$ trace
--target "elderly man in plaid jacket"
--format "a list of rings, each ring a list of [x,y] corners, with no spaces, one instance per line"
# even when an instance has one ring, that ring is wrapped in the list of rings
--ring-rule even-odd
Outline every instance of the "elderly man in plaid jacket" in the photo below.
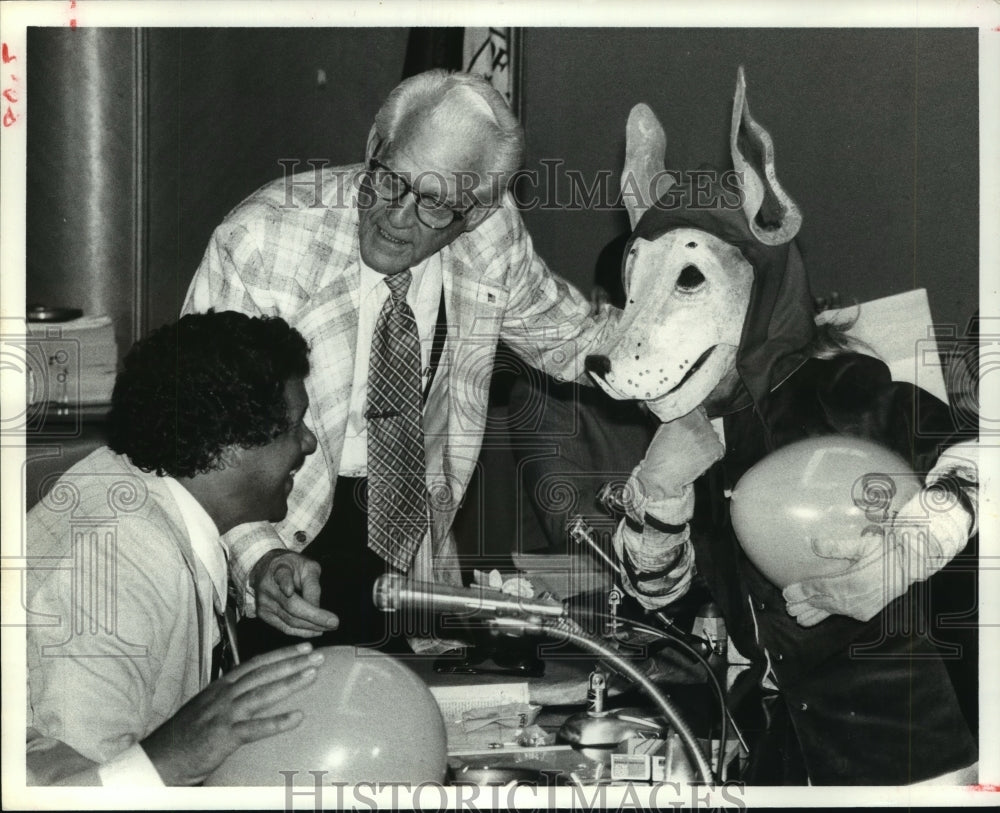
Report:
[[[535,251],[508,190],[523,157],[523,131],[501,97],[484,79],[432,70],[404,81],[386,99],[369,134],[365,164],[305,173],[269,183],[237,207],[215,231],[188,293],[184,310],[227,309],[284,317],[310,341],[314,373],[309,379],[310,419],[320,447],[296,476],[285,521],[244,527],[228,537],[231,575],[244,616],[256,616],[284,634],[321,638],[320,643],[369,643],[393,650],[370,599],[373,580],[388,569],[403,570],[415,580],[458,583],[457,556],[450,529],[480,452],[496,343],[500,338],[528,361],[561,381],[580,377],[584,356],[602,346],[619,313],[606,307],[595,312],[580,292],[552,274]],[[429,527],[408,564],[388,563],[365,545],[364,485],[368,473],[366,400],[372,337],[378,315],[389,294],[386,277],[404,272],[412,276],[406,297],[420,333],[424,444]],[[432,645],[410,629],[409,646],[421,652]]]

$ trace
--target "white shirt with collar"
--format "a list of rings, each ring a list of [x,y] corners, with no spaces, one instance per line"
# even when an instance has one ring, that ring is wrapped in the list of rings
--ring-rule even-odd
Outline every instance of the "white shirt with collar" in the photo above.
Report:
[[[185,487],[172,477],[162,477],[163,481],[175,502],[183,519],[194,555],[208,574],[214,587],[215,612],[224,615],[227,592],[227,562],[225,550],[216,525],[203,507]],[[98,772],[103,786],[111,787],[163,786],[162,780],[140,744],[136,743],[99,767]],[[209,627],[212,635],[210,644],[213,649],[219,643],[221,635],[218,624],[211,623]]]
[[[373,335],[379,314],[390,293],[384,275],[370,268],[360,259],[360,303],[355,361],[347,424],[339,472],[341,476],[362,477],[367,476],[367,422],[364,416],[367,399],[369,365]],[[440,303],[443,280],[441,262],[437,253],[411,269],[412,280],[407,293],[407,301],[414,313],[421,347],[422,384],[426,385],[430,372],[429,367],[432,344]]]
[[[225,548],[215,523],[198,500],[178,481],[170,477],[164,477],[163,479],[178,507],[184,522],[194,554],[211,579],[214,589],[215,610],[220,615],[224,614],[228,589],[228,566]],[[216,645],[220,638],[218,625],[210,625],[213,631],[212,646]]]

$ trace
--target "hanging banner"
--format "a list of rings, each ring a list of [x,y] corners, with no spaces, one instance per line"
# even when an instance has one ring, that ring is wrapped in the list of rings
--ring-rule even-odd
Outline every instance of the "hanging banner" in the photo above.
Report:
[[[468,72],[483,74],[503,96],[517,116],[521,119],[520,100],[520,29],[499,27],[480,28],[466,27],[463,45],[463,69]]]

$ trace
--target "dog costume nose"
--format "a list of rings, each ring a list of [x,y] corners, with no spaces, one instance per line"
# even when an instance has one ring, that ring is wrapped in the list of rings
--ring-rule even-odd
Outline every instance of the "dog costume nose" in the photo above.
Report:
[[[611,371],[611,363],[609,358],[604,355],[588,355],[585,360],[585,370],[603,378],[605,375]]]

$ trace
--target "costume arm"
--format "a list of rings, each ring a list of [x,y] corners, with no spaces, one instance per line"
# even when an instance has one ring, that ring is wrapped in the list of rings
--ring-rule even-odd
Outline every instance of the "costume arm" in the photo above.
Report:
[[[724,448],[703,410],[699,408],[689,414],[661,426],[657,431],[643,459],[630,476],[623,500],[626,516],[619,525],[614,538],[615,549],[623,566],[623,587],[647,609],[657,609],[670,603],[687,592],[694,569],[694,558],[688,526],[694,507],[693,482],[724,454]]]
[[[925,489],[936,487],[954,495],[961,505],[970,522],[965,541],[978,532],[979,492],[979,466],[980,450],[978,440],[968,440],[954,445],[946,449],[929,472],[925,482]],[[954,557],[964,545],[964,543],[951,553],[948,560]]]
[[[655,528],[648,521],[638,529],[630,525],[628,519],[622,519],[613,537],[614,550],[622,564],[622,587],[645,608],[650,610],[659,609],[682,597],[689,589],[694,571],[694,557],[687,524],[680,525],[677,533]]]

